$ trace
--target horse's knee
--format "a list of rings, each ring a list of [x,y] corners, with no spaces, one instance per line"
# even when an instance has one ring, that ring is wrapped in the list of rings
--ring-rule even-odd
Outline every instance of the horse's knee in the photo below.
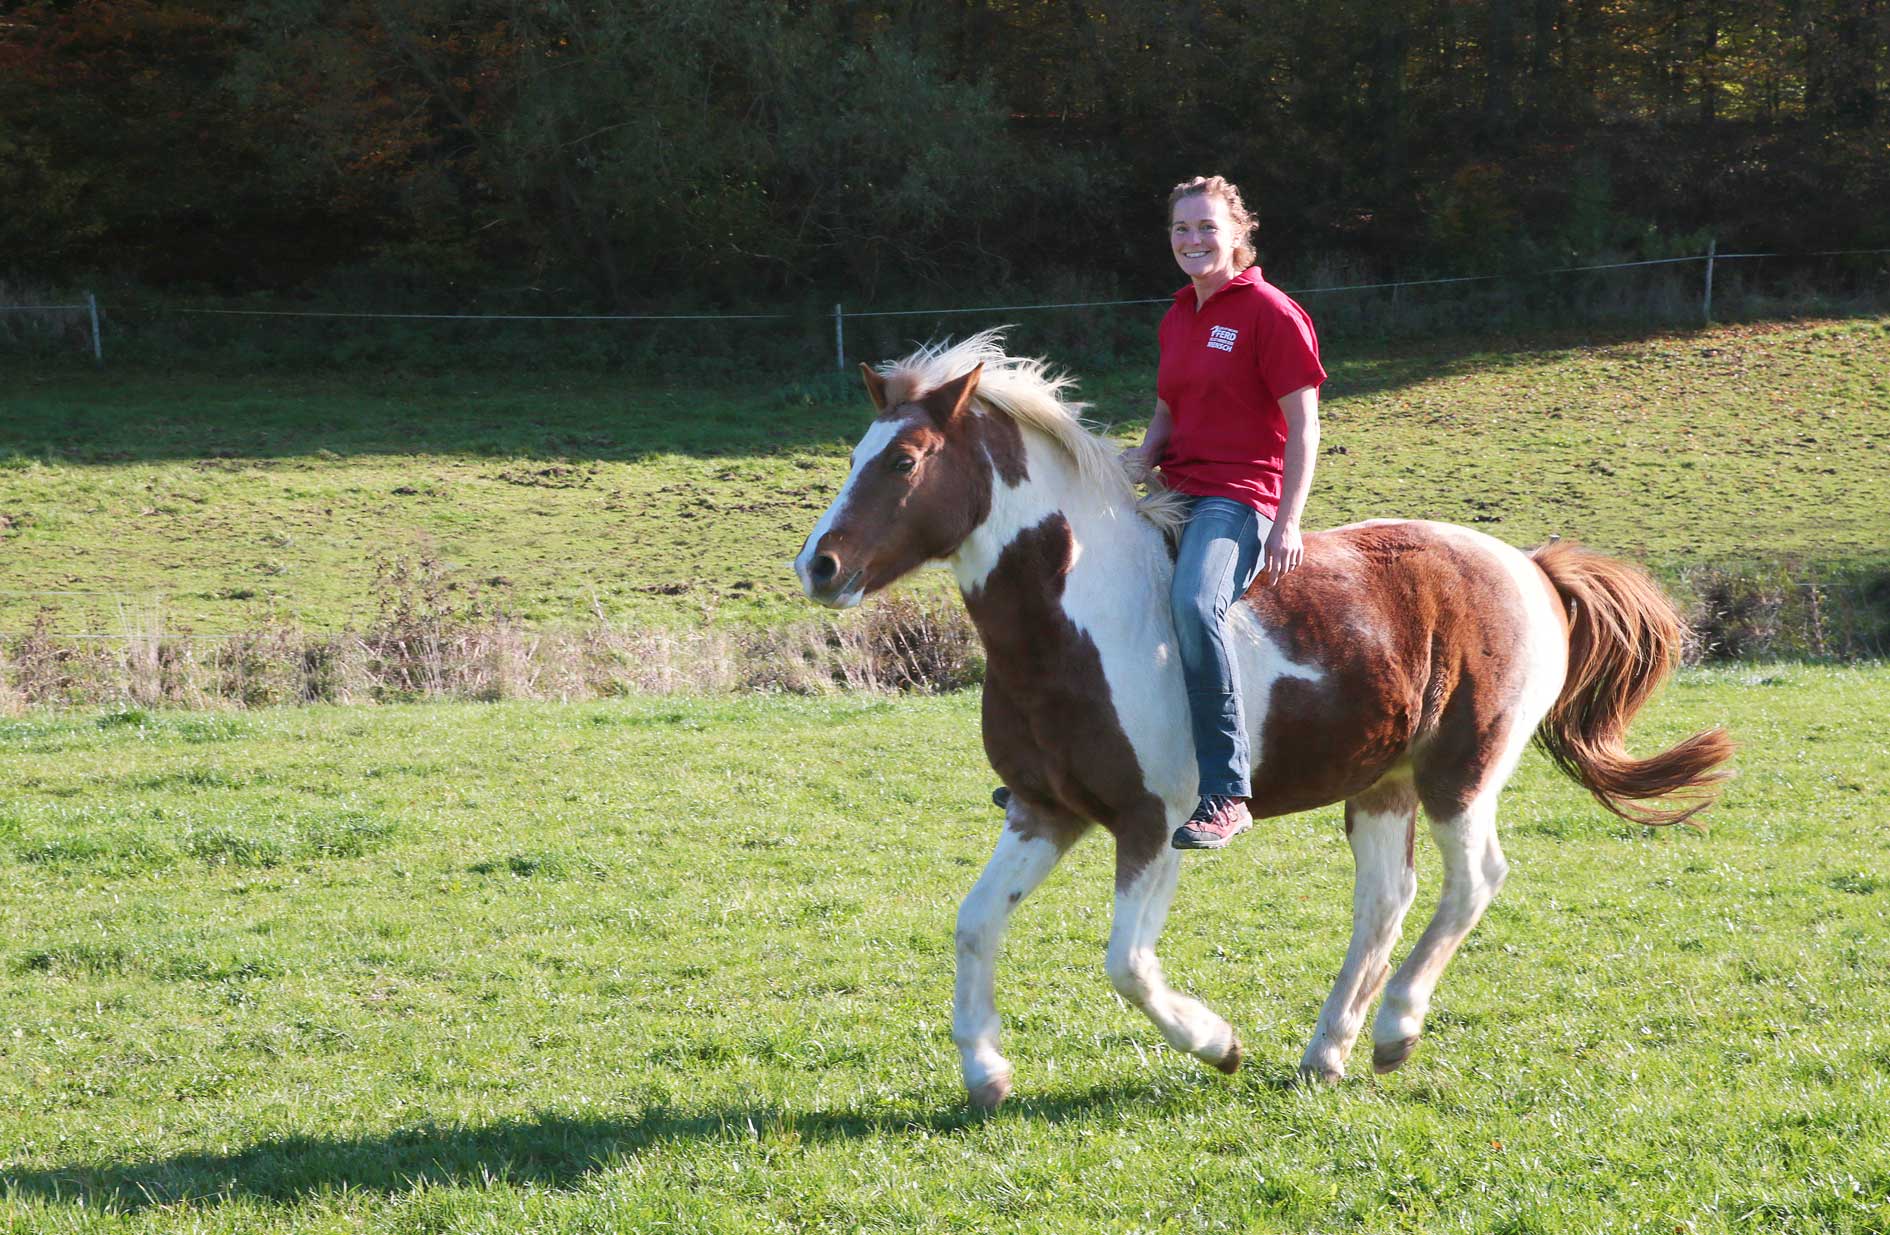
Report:
[[[991,950],[994,930],[994,913],[988,898],[975,891],[961,903],[956,919],[954,937],[956,953],[960,956],[982,957]]]
[[[1482,864],[1482,872],[1489,896],[1493,898],[1501,889],[1507,878],[1510,868],[1506,858],[1498,851],[1493,849],[1484,856]]]
[[[1395,881],[1387,888],[1383,906],[1394,922],[1400,923],[1416,899],[1417,883],[1415,871],[1407,865],[1399,874]]]
[[[1120,952],[1112,950],[1105,959],[1105,971],[1112,986],[1122,997],[1138,1007],[1145,1005],[1154,987],[1153,977],[1156,971],[1154,958],[1145,952],[1131,950]]]
[[[1470,916],[1472,924],[1489,907],[1507,879],[1509,866],[1499,851],[1492,850],[1484,853],[1471,868],[1465,889],[1467,904],[1462,907]]]

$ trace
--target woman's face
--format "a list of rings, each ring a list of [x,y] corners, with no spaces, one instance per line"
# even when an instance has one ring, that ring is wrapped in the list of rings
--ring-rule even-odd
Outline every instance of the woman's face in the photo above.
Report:
[[[1170,237],[1173,254],[1181,270],[1192,280],[1225,280],[1235,275],[1234,250],[1239,237],[1225,201],[1217,196],[1197,194],[1184,197],[1175,203],[1171,219]]]

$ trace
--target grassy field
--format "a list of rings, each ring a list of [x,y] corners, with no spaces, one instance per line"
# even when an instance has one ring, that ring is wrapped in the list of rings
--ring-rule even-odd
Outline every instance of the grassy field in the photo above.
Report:
[[[456,587],[533,623],[589,621],[598,614],[643,625],[773,622],[801,610],[786,563],[837,488],[866,411],[854,378],[748,377],[711,388],[652,388],[609,377],[197,376],[67,369],[7,376],[0,417],[0,631],[23,629],[45,607],[54,630],[237,630],[280,619],[330,629],[372,620],[382,595],[376,569],[429,557],[445,564]],[[1890,318],[1741,326],[1600,341],[1410,345],[1330,357],[1322,458],[1308,520],[1317,526],[1388,514],[1475,523],[1520,545],[1560,532],[1671,571],[1690,563],[1801,560],[1831,568],[1889,558]],[[1152,372],[1082,374],[1097,417],[1137,436],[1152,398]]]
[[[681,700],[272,710],[237,714],[41,713],[0,723],[7,788],[0,805],[0,1230],[30,1232],[1017,1230],[1864,1232],[1890,1228],[1890,667],[1783,667],[1685,672],[1636,733],[1640,750],[1721,721],[1743,741],[1739,774],[1704,834],[1624,826],[1531,755],[1505,800],[1511,882],[1442,984],[1426,1041],[1403,1072],[1308,1092],[1289,1080],[1348,933],[1350,864],[1333,809],[1265,824],[1228,854],[1191,857],[1163,952],[1172,978],[1232,1018],[1252,1065],[1230,1080],[1174,1055],[1100,972],[1110,902],[1107,843],[1088,841],[1018,914],[999,979],[1020,1098],[989,1120],[964,1111],[948,1029],[954,904],[981,867],[998,823],[976,734],[977,697]],[[1421,841],[1416,931],[1437,891],[1435,854]]]

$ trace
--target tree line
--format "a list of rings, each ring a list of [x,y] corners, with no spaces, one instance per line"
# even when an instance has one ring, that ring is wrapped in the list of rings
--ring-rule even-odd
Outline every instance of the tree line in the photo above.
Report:
[[[347,286],[388,298],[416,288],[487,302],[510,295],[611,309],[740,306],[846,295],[852,303],[1010,287],[1050,294],[1146,293],[1175,281],[1159,228],[1167,186],[1200,171],[1238,180],[1261,217],[1261,260],[1298,269],[1465,273],[1600,255],[1667,256],[1715,234],[1723,244],[1811,249],[1890,244],[1890,0],[887,0],[0,0],[0,272],[19,282],[115,277],[162,289],[292,292]]]

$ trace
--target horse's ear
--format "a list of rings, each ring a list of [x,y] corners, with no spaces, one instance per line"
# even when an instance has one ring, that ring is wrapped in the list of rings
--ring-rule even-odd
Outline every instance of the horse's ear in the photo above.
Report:
[[[926,395],[920,402],[940,428],[946,427],[963,413],[978,385],[982,369],[981,363],[969,372],[940,386]]]
[[[886,407],[886,380],[867,364],[861,363],[860,368],[869,397],[877,411],[884,411]]]

